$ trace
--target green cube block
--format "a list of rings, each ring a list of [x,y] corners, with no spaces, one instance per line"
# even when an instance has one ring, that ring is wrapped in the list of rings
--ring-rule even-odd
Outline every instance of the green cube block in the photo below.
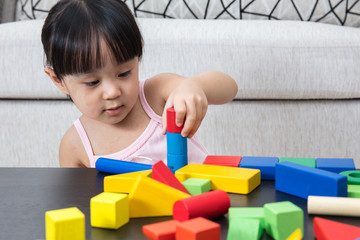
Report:
[[[348,185],[348,197],[359,198],[360,198],[360,185]]]
[[[236,240],[240,239],[253,240],[258,240],[262,237],[263,230],[260,226],[260,221],[256,219],[238,218],[231,218],[233,219],[229,219],[229,227],[228,231],[227,240]]]
[[[279,163],[287,161],[290,162],[296,163],[302,165],[311,167],[316,168],[316,159],[314,158],[294,158],[283,157],[279,158]]]
[[[264,208],[262,207],[230,207],[228,211],[228,215],[229,221],[230,221],[235,218],[255,219],[260,221],[260,228],[263,229],[265,228],[264,212]]]
[[[302,234],[304,233],[304,215],[302,209],[292,203],[287,201],[280,202],[268,203],[264,205],[265,229],[268,234],[277,240],[284,240],[290,235],[298,228],[301,230]]]
[[[207,179],[192,178],[188,178],[188,179],[182,182],[183,185],[188,191],[191,195],[196,195],[201,194],[207,192],[211,190],[211,181]]]

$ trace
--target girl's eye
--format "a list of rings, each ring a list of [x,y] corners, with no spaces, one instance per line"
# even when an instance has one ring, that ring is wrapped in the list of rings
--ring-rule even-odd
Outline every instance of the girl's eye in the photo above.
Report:
[[[94,80],[96,81],[88,82],[84,83],[88,86],[93,86],[97,85],[100,81],[98,80]]]
[[[117,76],[121,78],[128,76],[131,72],[132,71],[129,71],[122,73]]]

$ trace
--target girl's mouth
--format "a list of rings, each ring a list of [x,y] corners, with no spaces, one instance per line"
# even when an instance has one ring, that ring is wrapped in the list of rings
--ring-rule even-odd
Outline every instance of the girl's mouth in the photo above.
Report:
[[[113,116],[117,115],[121,112],[122,106],[117,106],[119,107],[110,108],[105,110],[105,112],[111,116]]]

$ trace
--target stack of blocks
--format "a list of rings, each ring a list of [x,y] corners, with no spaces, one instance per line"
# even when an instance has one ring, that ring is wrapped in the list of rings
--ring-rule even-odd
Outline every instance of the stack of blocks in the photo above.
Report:
[[[167,130],[166,134],[167,138],[167,165],[173,173],[184,166],[186,166],[188,162],[187,142],[187,138],[182,136],[181,133],[183,126],[178,127],[176,124],[176,113],[173,107],[167,109]]]

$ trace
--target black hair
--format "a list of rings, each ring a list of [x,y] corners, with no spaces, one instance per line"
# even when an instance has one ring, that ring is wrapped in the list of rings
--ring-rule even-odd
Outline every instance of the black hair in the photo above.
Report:
[[[42,31],[41,38],[46,58],[46,65],[52,67],[57,77],[61,80],[63,76],[68,75],[86,73],[99,68],[103,67],[103,53],[101,53],[101,42],[105,43],[113,58],[118,64],[122,63],[137,57],[141,58],[142,54],[142,36],[133,15],[125,3],[120,0],[60,0],[57,4],[52,7],[45,21]]]

